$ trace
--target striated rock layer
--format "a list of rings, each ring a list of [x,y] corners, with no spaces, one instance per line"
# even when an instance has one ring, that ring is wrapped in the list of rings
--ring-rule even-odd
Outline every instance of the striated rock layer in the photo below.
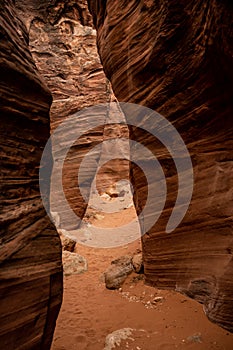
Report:
[[[115,95],[119,100],[140,104],[155,110],[172,122],[182,137],[190,153],[194,170],[194,191],[190,207],[184,219],[174,232],[165,234],[165,228],[176,198],[177,190],[177,174],[167,151],[151,137],[134,128],[130,133],[130,137],[142,143],[155,153],[163,167],[166,177],[168,189],[168,196],[164,211],[155,225],[143,238],[144,268],[147,282],[160,287],[176,289],[203,303],[208,319],[233,332],[233,284],[232,275],[233,271],[232,192],[232,162],[233,132],[232,123],[233,107],[232,102],[233,88],[232,5],[230,1],[183,1],[155,1],[147,0],[113,1],[89,0],[89,5],[97,31],[97,40],[99,52],[107,77],[111,81]],[[132,166],[131,171],[136,193],[135,198],[138,213],[145,201],[146,187],[142,172]]]
[[[92,18],[88,9],[87,0],[66,0],[62,1],[34,0],[16,0],[16,4],[29,31],[30,47],[33,57],[40,73],[44,78],[52,94],[53,98],[50,114],[52,131],[68,117],[86,107],[102,103],[107,103],[114,99],[110,85],[105,76],[96,47],[96,31],[93,27]],[[63,187],[70,206],[79,217],[83,217],[88,202],[83,200],[77,190],[77,176],[80,163],[86,154],[97,144],[108,138],[113,138],[114,135],[110,128],[102,125],[84,134],[80,138],[70,150],[64,165]],[[99,175],[98,188],[101,193],[105,191],[121,178],[128,178],[129,171],[128,163],[116,160],[107,164],[100,171]],[[57,213],[60,217],[60,226],[66,229],[73,229],[77,227],[77,223],[61,203],[62,194],[57,185],[58,177],[51,187],[51,211]],[[70,136],[74,132],[72,122],[71,127],[64,130],[60,138],[60,147],[61,153]],[[90,182],[93,177],[90,162],[86,176]],[[80,129],[87,124],[92,124],[84,118],[79,120]],[[128,128],[120,127],[119,134],[128,135]],[[54,162],[59,166],[59,155],[54,154]],[[54,166],[54,176],[58,176],[59,171]],[[100,155],[96,154],[97,161]]]
[[[0,218],[1,222],[0,271],[0,349],[49,349],[62,299],[62,279],[61,246],[59,237],[44,209],[41,201],[39,187],[39,167],[42,151],[49,135],[49,110],[51,102],[51,94],[39,77],[28,47],[28,35],[25,27],[16,12],[12,0],[2,0],[0,6],[0,68],[1,72],[0,87],[0,108],[1,122],[0,126],[1,152],[1,205]]]

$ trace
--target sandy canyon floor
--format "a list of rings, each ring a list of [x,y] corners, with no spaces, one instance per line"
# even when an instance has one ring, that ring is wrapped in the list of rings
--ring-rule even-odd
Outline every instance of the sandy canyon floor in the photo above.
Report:
[[[113,260],[123,255],[134,253],[140,246],[140,239],[119,248],[93,248],[77,243],[75,251],[86,259],[88,263],[88,270],[81,274],[64,276],[64,293],[62,307],[58,319],[51,350],[109,350],[113,349],[126,350],[145,350],[196,349],[205,350],[210,349],[233,350],[233,335],[209,321],[205,316],[202,305],[181,294],[172,291],[160,290],[145,285],[144,276],[133,273],[128,278],[120,290],[109,290],[105,288],[103,274]],[[119,227],[136,216],[134,208],[130,207],[122,211],[112,214],[106,214],[102,220],[92,220],[92,224],[101,227]],[[105,342],[107,335],[108,339],[107,345]]]

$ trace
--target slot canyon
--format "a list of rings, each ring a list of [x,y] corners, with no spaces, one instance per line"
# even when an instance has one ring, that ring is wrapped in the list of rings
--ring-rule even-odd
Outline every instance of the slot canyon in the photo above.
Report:
[[[138,350],[186,349],[214,349],[231,350],[233,346],[233,236],[232,227],[233,69],[233,4],[228,0],[183,1],[151,0],[106,1],[100,0],[2,0],[0,4],[0,66],[1,156],[0,335],[0,350],[48,349],[57,350],[110,350],[115,348]],[[192,166],[193,178],[192,197],[183,218],[174,230],[166,230],[178,197],[182,177],[176,167],[179,161],[152,132],[144,132],[141,108],[151,112],[150,118],[156,126],[160,117],[173,127],[186,146]],[[158,160],[165,178],[167,197],[157,221],[144,232],[144,221],[141,215],[149,197],[149,181],[136,162],[130,161],[133,146],[142,145]],[[126,236],[131,238],[124,243],[106,246],[91,244],[91,234],[97,238],[111,226],[116,230],[129,222],[135,220]],[[124,275],[122,283],[107,285],[107,272],[115,269]],[[96,205],[97,193],[103,200],[103,204],[116,205],[116,212],[103,213]],[[70,146],[63,165],[61,158],[69,141],[77,131],[80,135]],[[78,187],[77,177],[81,168],[83,173],[82,188],[86,191],[86,200]],[[50,138],[61,125],[60,139]],[[133,140],[132,147],[130,143],[113,143],[116,139]],[[157,206],[152,204],[148,216],[155,215]],[[111,119],[102,124],[101,113]],[[131,111],[139,123],[126,122],[132,119]],[[74,214],[81,219],[81,223],[72,219]],[[58,187],[61,174],[63,189]],[[64,193],[70,209],[63,202]],[[96,188],[91,188],[96,178]],[[81,238],[76,240],[75,234],[79,234]]]

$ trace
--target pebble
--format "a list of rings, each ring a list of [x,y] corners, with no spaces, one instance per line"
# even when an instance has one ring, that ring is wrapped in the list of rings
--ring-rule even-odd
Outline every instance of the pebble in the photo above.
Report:
[[[154,298],[153,301],[154,302],[159,302],[163,300],[164,298],[160,296],[158,296]]]

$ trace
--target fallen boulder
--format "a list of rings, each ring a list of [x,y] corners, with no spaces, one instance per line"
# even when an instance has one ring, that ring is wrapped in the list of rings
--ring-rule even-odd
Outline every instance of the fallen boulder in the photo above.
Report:
[[[119,258],[111,262],[111,266],[108,269],[104,274],[104,276],[106,288],[111,289],[116,289],[120,288],[120,287],[126,279],[129,274],[133,271],[132,258],[131,256],[127,255]]]

